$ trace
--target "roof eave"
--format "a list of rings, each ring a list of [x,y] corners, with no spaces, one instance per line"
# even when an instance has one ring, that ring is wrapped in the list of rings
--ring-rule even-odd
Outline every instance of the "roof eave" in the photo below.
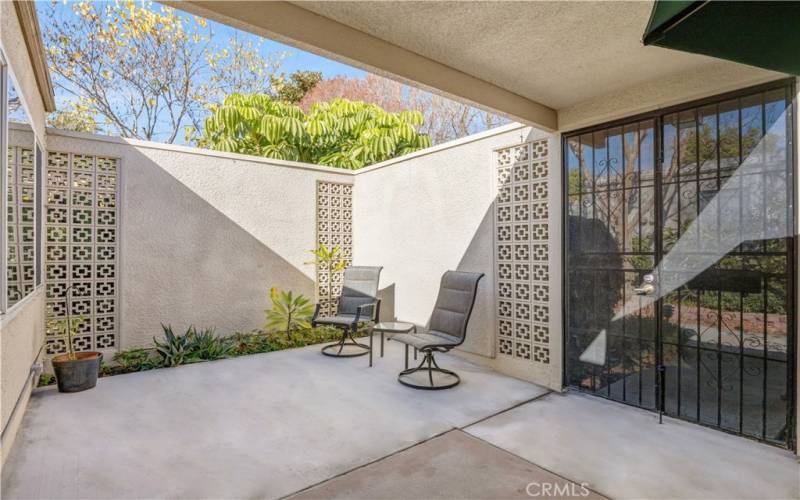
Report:
[[[31,62],[36,82],[46,111],[51,112],[56,110],[54,90],[47,64],[46,54],[40,30],[34,1],[14,0],[14,4]]]

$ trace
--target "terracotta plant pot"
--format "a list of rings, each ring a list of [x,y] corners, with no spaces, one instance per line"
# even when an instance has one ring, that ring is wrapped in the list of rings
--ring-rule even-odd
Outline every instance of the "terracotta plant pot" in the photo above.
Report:
[[[58,388],[59,392],[69,393],[82,391],[93,388],[96,384],[102,360],[102,354],[98,352],[81,352],[75,354],[76,359],[69,359],[69,354],[64,354],[57,356],[52,359],[52,363],[57,381]]]

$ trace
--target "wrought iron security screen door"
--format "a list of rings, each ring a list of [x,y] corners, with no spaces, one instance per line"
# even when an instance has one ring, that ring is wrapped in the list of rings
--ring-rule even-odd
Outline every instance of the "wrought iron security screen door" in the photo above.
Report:
[[[765,441],[790,446],[794,396],[793,229],[792,89],[783,83],[678,108],[660,114],[569,135],[564,140],[568,216],[566,238],[567,256],[566,384],[600,396]]]

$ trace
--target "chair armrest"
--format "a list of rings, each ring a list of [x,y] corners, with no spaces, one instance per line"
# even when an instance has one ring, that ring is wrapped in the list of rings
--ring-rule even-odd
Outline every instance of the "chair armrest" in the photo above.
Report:
[[[374,321],[377,316],[378,310],[380,303],[380,299],[375,302],[361,305],[357,307],[354,321],[355,325],[361,321]]]
[[[321,310],[321,304],[317,303],[315,307],[315,310],[312,316],[311,321],[312,327],[316,327],[316,321],[319,316],[320,308]]]

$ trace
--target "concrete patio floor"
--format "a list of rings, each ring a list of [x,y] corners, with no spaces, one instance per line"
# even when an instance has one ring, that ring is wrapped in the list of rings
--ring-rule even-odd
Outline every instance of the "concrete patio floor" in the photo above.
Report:
[[[690,499],[705,498],[728,499],[800,499],[800,467],[794,454],[785,450],[682,421],[665,417],[659,426],[657,414],[579,393],[551,394],[469,427],[465,431],[572,481],[588,483],[592,489],[611,498],[624,499]]]
[[[442,356],[439,363],[460,372],[463,383],[450,391],[417,391],[398,384],[395,377],[403,365],[401,345],[388,341],[386,356],[369,369],[367,357],[336,359],[320,355],[318,346],[105,378],[92,390],[75,394],[58,394],[53,388],[35,392],[21,430],[2,475],[2,498],[276,498],[288,495],[448,431],[465,426],[546,393],[543,388],[494,373],[451,356]]]
[[[535,385],[509,378],[450,356],[441,356],[441,364],[460,372],[463,382],[455,389],[437,392],[415,391],[395,382],[402,365],[402,347],[389,341],[386,356],[368,369],[367,358],[335,359],[320,355],[318,346],[101,379],[95,390],[65,396],[52,389],[36,391],[2,476],[2,498],[277,498],[293,495],[299,498],[526,498],[526,486],[543,497],[543,484],[570,486],[570,498],[752,498],[767,499],[800,498],[800,465],[790,452],[670,418],[658,426],[656,414],[580,394],[555,394]],[[585,497],[581,485],[590,488]]]
[[[590,490],[547,471],[521,458],[458,430],[454,430],[411,448],[292,496],[290,500],[331,499],[397,500],[402,499],[520,499],[535,496],[551,497],[548,493],[558,492],[557,497],[567,496],[591,499],[604,498]]]

